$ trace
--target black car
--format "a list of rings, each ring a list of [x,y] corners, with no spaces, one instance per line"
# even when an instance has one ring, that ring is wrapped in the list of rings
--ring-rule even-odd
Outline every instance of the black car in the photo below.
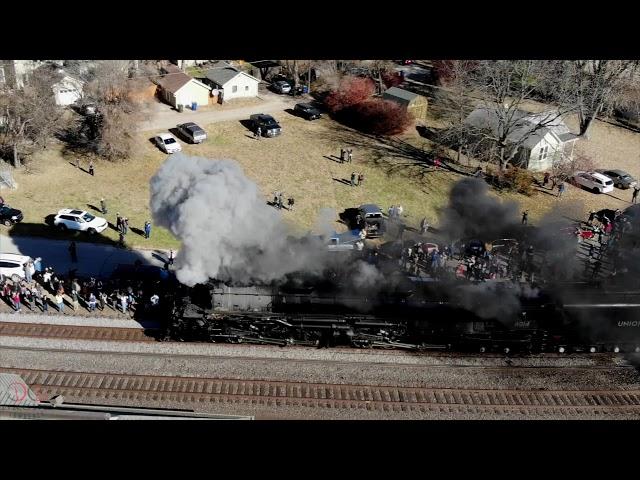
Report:
[[[312,120],[321,118],[321,112],[310,104],[304,103],[297,103],[294,108],[294,112],[298,115],[308,120]]]
[[[277,122],[271,115],[264,114],[256,114],[249,116],[255,132],[260,127],[262,136],[273,137],[280,135],[282,130],[280,126]]]
[[[7,226],[10,226],[19,222],[23,220],[23,215],[21,211],[5,204],[0,206],[0,222]]]

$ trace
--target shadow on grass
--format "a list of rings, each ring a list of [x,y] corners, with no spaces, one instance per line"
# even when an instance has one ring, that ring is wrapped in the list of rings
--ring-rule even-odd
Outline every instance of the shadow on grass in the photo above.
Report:
[[[86,204],[86,206],[90,209],[102,214],[102,213],[101,209],[92,204]]]
[[[335,181],[342,184],[349,186],[351,186],[351,184],[350,180],[343,178],[337,179],[339,178],[331,178]]]
[[[134,233],[140,236],[143,236],[144,238],[144,231],[136,227],[130,227],[130,230]]]
[[[343,164],[344,162],[338,157],[334,155],[323,155],[323,158],[330,160],[339,164]]]

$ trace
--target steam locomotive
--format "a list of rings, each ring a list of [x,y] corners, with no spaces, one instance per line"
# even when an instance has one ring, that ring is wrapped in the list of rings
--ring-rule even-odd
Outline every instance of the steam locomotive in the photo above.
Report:
[[[186,341],[203,341],[278,345],[331,346],[425,350],[516,353],[569,352],[640,352],[640,291],[627,292],[619,288],[582,283],[557,285],[538,291],[536,295],[517,295],[511,283],[496,284],[491,298],[499,304],[506,298],[517,299],[516,305],[504,311],[484,311],[481,305],[465,304],[451,295],[452,285],[404,277],[392,289],[354,293],[329,282],[310,284],[291,281],[274,285],[234,287],[216,281],[191,287],[178,286],[165,313],[165,338]]]

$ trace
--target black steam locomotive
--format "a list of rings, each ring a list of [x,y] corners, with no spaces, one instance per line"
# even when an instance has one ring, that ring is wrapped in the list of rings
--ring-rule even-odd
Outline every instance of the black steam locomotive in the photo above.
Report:
[[[175,290],[165,314],[166,338],[187,341],[204,341],[277,345],[340,346],[418,350],[437,350],[514,353],[631,351],[640,352],[640,292],[627,292],[619,289],[587,284],[558,285],[537,291],[535,295],[515,295],[513,283],[495,284],[489,301],[500,304],[504,298],[517,299],[517,307],[512,306],[504,310],[484,311],[481,305],[471,305],[451,295],[452,285],[439,282],[424,282],[407,277],[382,291],[354,294],[329,283],[302,284],[296,281],[266,286],[236,287],[214,282],[190,288],[181,286]]]

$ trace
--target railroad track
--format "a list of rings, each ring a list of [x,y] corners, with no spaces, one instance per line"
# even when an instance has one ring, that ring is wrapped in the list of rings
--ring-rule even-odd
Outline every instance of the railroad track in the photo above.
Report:
[[[263,380],[253,380],[95,373],[26,369],[0,368],[0,372],[19,374],[39,397],[45,399],[55,395],[63,395],[69,399],[88,403],[106,400],[127,404],[155,401],[165,404],[169,402],[189,404],[225,404],[237,406],[282,407],[305,407],[313,409],[363,410],[390,413],[411,412],[421,414],[483,415],[536,418],[554,417],[575,418],[583,417],[620,418],[640,418],[640,390],[618,391],[540,391],[439,388],[328,384]]]
[[[0,322],[0,336],[13,336],[39,338],[54,338],[88,340],[117,341],[146,342],[154,342],[158,333],[156,329],[84,326],[76,325],[64,325]]]

